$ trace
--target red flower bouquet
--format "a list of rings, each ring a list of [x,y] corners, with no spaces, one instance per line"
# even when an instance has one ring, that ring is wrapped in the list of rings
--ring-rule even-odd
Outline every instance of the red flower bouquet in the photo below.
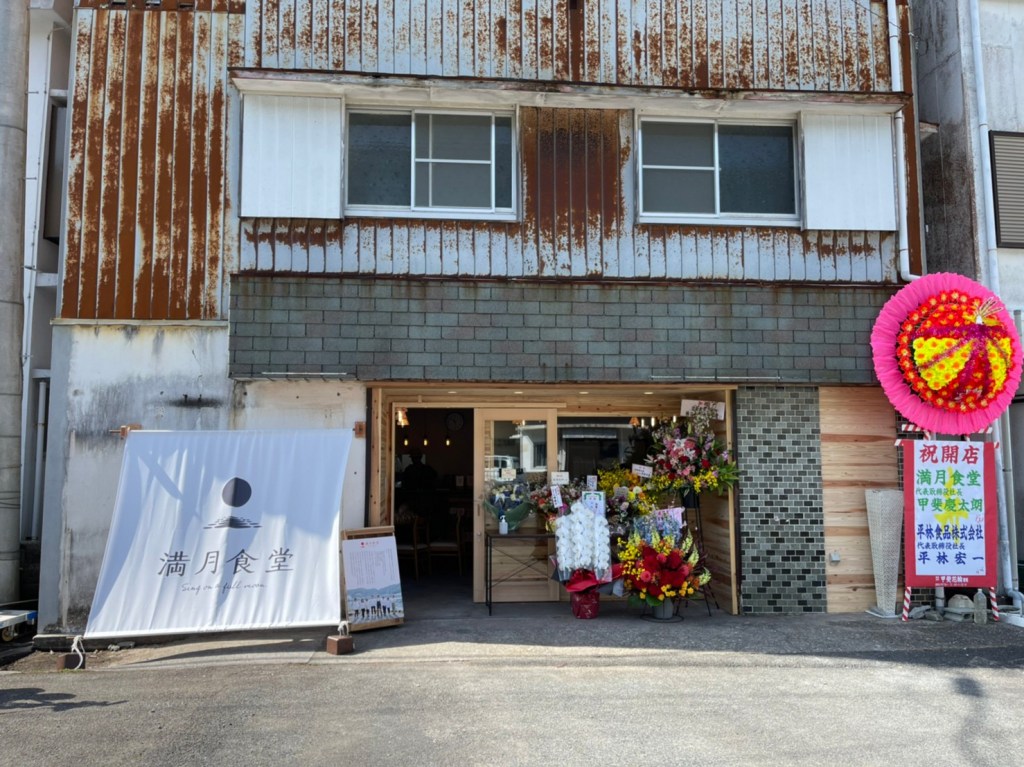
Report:
[[[615,574],[623,579],[624,588],[634,600],[656,607],[666,600],[685,598],[710,581],[711,573],[700,560],[700,554],[695,545],[691,534],[662,534],[654,529],[647,540],[636,530],[621,547]]]

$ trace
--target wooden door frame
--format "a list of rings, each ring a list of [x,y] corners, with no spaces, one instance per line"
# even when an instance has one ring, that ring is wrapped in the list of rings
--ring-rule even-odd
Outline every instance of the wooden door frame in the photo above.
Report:
[[[486,519],[482,503],[485,493],[485,421],[542,420],[546,423],[546,436],[549,447],[546,458],[546,470],[549,474],[557,468],[557,445],[557,430],[558,408],[545,406],[540,407],[525,405],[521,406],[487,407],[474,408],[473,496],[473,600],[477,603],[485,602],[485,557],[484,543]]]
[[[476,434],[479,410],[509,411],[522,415],[523,411],[554,409],[556,418],[548,427],[555,430],[555,437],[548,435],[552,445],[557,445],[557,418],[578,416],[630,415],[640,412],[663,415],[678,412],[678,400],[687,398],[708,399],[726,402],[726,416],[723,437],[730,450],[734,450],[735,385],[683,384],[569,384],[537,385],[509,383],[468,385],[448,382],[412,383],[388,383],[369,385],[372,426],[368,448],[369,489],[365,519],[369,526],[392,524],[393,506],[394,424],[396,408],[470,409],[474,411],[474,517],[483,510],[479,502],[483,478],[477,475],[477,465],[481,465],[482,436]],[[735,492],[730,490],[727,496],[731,599],[721,605],[735,614],[739,613],[738,515]],[[482,555],[474,558],[474,595],[479,582],[482,591]],[[648,400],[644,390],[649,390],[653,396]]]

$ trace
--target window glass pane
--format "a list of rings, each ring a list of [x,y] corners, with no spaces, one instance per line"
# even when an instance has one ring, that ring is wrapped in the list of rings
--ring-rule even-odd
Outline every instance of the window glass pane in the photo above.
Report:
[[[491,116],[451,115],[417,115],[417,131],[422,130],[429,122],[432,150],[431,159],[478,160],[489,161],[491,156]],[[417,157],[426,157],[425,150],[417,140]]]
[[[349,117],[348,180],[348,200],[349,204],[404,206],[409,206],[410,196],[411,120],[409,115],[351,113]]]
[[[450,163],[432,163],[432,206],[478,208],[491,208],[491,190],[490,165]]]
[[[788,126],[753,126],[719,125],[720,184],[721,206],[722,213],[753,213],[796,214],[795,199],[794,154],[792,128]]]
[[[415,157],[418,159],[429,159],[430,155],[429,149],[430,137],[430,115],[417,115],[415,121],[414,129],[415,137]]]
[[[656,165],[712,167],[714,155],[713,148],[714,126],[709,124],[659,122],[644,121],[642,125],[642,160],[644,166]]]
[[[632,452],[635,429],[631,426],[629,417],[559,417],[557,426],[558,442],[558,470],[568,471],[572,480],[583,480],[588,475],[595,475],[600,470],[616,469],[623,465]]]
[[[415,168],[415,206],[428,207],[430,203],[429,193],[431,166],[430,162],[425,162],[417,161]]]
[[[714,179],[714,171],[643,169],[643,213],[694,213],[715,214]]]
[[[508,117],[497,117],[495,121],[495,208],[512,208],[512,189],[513,177],[512,154],[512,120]]]

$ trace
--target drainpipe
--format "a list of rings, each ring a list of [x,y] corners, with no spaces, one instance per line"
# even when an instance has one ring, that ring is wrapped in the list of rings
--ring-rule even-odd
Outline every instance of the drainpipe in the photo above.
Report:
[[[910,267],[909,244],[906,209],[908,204],[907,199],[906,141],[905,137],[904,112],[902,107],[895,115],[895,157],[898,200],[897,205],[898,229],[898,266],[900,279],[907,282],[918,279],[920,275],[911,274]],[[903,93],[905,91],[900,48],[900,40],[901,26],[895,0],[887,0],[887,13],[889,33],[889,46],[891,73],[891,88],[893,92]]]
[[[0,220],[4,229],[0,244],[0,327],[4,328],[0,343],[0,603],[17,601],[19,587],[21,507],[22,350],[21,345],[23,323],[24,205],[25,186],[29,16],[28,2],[0,3]]]
[[[981,161],[981,189],[983,226],[980,231],[979,249],[984,251],[985,257],[981,265],[985,285],[998,296],[1000,289],[998,255],[996,244],[996,234],[988,119],[979,8],[979,0],[970,0],[969,7],[976,107],[978,123],[978,149]],[[1020,616],[1024,600],[1024,595],[1013,587],[1013,564],[1010,560],[1008,494],[1012,493],[1012,469],[1006,469],[1004,451],[1008,454],[1009,446],[1005,444],[1004,436],[1008,436],[1008,414],[1004,413],[993,426],[993,438],[1003,448],[996,451],[996,471],[1002,482],[998,494],[998,507],[1000,590],[1012,597],[1014,607]]]

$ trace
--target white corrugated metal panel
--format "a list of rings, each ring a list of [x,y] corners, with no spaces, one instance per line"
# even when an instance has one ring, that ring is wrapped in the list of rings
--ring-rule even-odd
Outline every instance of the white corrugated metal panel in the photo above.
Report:
[[[892,123],[890,116],[860,116],[803,114],[802,119],[805,225],[807,229],[825,229],[880,231],[894,231],[897,227]]]
[[[301,216],[243,220],[241,236],[241,269],[255,271],[513,278],[771,280],[783,281],[896,282],[894,234],[864,229],[806,232],[790,226],[700,226],[692,224],[643,224],[636,222],[634,121],[631,110],[521,108],[519,113],[522,198],[520,221],[447,220],[359,216],[340,220]]]
[[[555,0],[248,0],[246,10],[246,67],[313,70],[657,86],[703,89],[779,89],[795,91],[867,92],[891,90],[888,34],[901,20],[887,20],[885,3],[860,0]]]
[[[243,106],[241,216],[246,217],[292,217],[334,219],[341,217],[343,116],[342,100],[334,98],[307,98],[260,95],[246,95]]]

